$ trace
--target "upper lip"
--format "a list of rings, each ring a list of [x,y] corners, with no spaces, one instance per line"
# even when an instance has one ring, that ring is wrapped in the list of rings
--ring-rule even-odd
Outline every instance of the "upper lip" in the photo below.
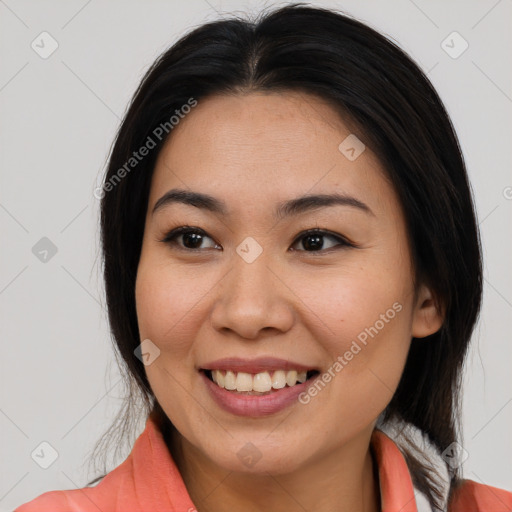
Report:
[[[306,371],[317,370],[316,368],[298,363],[293,361],[281,359],[273,357],[261,357],[253,359],[245,359],[234,357],[228,357],[205,363],[199,367],[203,370],[230,370],[240,372],[252,373],[254,374],[266,371],[283,370],[291,370]]]

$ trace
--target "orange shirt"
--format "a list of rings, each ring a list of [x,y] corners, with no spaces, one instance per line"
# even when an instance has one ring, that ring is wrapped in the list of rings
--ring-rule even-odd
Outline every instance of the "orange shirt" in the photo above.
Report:
[[[49,491],[18,507],[15,512],[192,512],[196,510],[177,467],[170,454],[161,433],[153,419],[149,416],[144,430],[137,439],[129,456],[121,464],[108,474],[94,487],[60,491]],[[374,430],[371,442],[377,460],[380,487],[382,512],[418,512],[412,481],[404,458],[394,441],[380,430]],[[466,480],[463,485],[457,490],[453,497],[450,512],[512,512],[512,493],[504,490]]]

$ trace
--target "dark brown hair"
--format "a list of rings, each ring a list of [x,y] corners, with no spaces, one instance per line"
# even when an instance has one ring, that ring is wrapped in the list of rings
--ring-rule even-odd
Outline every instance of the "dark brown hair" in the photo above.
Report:
[[[482,268],[480,242],[470,187],[458,140],[444,105],[425,74],[395,43],[368,26],[340,12],[301,4],[294,4],[263,14],[254,21],[234,17],[201,25],[183,37],[157,59],[144,76],[123,119],[111,151],[104,183],[108,183],[159,126],[169,121],[169,116],[192,98],[199,102],[213,94],[237,94],[255,91],[298,91],[315,95],[329,102],[351,126],[355,126],[369,148],[377,155],[400,199],[407,224],[415,271],[415,282],[429,285],[446,317],[439,332],[421,340],[413,339],[401,381],[385,412],[385,418],[400,418],[420,428],[441,452],[459,437],[459,403],[461,370],[472,332],[480,310],[482,290]],[[136,396],[140,395],[147,415],[152,410],[164,423],[169,421],[155,400],[146,377],[143,364],[133,353],[140,343],[135,304],[135,282],[141,247],[151,179],[156,159],[166,137],[162,137],[151,152],[131,171],[101,194],[101,234],[108,313],[116,353],[128,387],[125,409],[110,429],[122,437],[137,414],[131,412]],[[426,493],[433,505],[438,503],[435,473],[420,463],[409,453],[407,457],[415,484]],[[454,470],[451,483],[457,483],[458,475]]]

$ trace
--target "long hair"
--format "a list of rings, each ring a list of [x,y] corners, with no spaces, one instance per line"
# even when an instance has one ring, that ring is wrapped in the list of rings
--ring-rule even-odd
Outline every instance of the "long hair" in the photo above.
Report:
[[[147,413],[152,412],[168,423],[152,392],[141,361],[133,353],[140,343],[135,304],[135,281],[140,254],[151,179],[157,157],[171,130],[159,139],[153,135],[156,128],[169,123],[169,116],[192,99],[199,102],[213,94],[236,94],[257,91],[301,91],[328,101],[344,120],[363,134],[366,145],[377,155],[400,200],[405,217],[412,254],[415,282],[429,285],[440,308],[446,313],[441,330],[422,340],[413,339],[400,383],[384,414],[387,419],[398,418],[417,426],[441,452],[460,437],[460,391],[461,371],[468,346],[480,309],[482,294],[482,266],[480,240],[469,182],[461,149],[447,111],[431,83],[416,63],[393,42],[377,31],[343,13],[300,3],[261,13],[254,21],[236,17],[203,24],[185,35],[155,61],[144,76],[121,123],[109,157],[101,199],[101,237],[108,315],[116,354],[129,390],[124,411],[110,429],[123,437],[134,416],[131,410],[138,394]],[[433,471],[414,460],[413,452],[406,454],[416,486],[426,492],[432,504],[439,503]],[[136,167],[120,176],[120,171],[151,135],[156,146]],[[452,471],[452,486],[459,481],[458,471]]]

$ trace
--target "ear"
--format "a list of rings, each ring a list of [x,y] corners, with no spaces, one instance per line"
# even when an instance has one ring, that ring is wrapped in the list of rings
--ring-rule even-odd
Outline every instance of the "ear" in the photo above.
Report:
[[[441,306],[437,304],[435,299],[429,287],[423,284],[422,284],[418,292],[413,314],[412,331],[412,336],[418,338],[422,338],[435,333],[441,328],[444,320],[444,311],[441,311]]]

